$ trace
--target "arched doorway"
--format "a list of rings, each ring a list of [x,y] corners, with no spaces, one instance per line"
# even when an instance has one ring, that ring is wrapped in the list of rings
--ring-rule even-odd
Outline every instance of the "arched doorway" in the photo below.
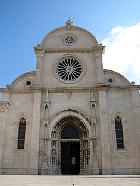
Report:
[[[69,120],[62,130],[61,135],[61,173],[64,174],[79,174],[80,170],[80,142],[79,138],[80,136],[79,131],[76,127],[72,125],[72,121]]]
[[[58,122],[57,123],[53,129],[51,136],[52,138],[52,165],[52,169],[56,171],[61,174],[77,174],[85,172],[88,166],[89,159],[90,155],[89,146],[89,134],[88,130],[86,126],[79,118],[72,116],[68,116],[63,118]]]

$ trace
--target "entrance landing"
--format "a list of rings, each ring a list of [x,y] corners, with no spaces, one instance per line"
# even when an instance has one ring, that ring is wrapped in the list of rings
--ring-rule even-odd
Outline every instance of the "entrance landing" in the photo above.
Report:
[[[140,186],[140,176],[134,175],[125,176],[120,175],[104,176],[105,175],[99,176],[55,176],[44,176],[26,175],[0,175],[0,186]]]

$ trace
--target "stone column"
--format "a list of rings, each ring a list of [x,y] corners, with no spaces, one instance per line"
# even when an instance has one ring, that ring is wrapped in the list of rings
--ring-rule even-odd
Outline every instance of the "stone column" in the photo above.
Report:
[[[100,44],[95,50],[94,53],[96,62],[96,66],[97,78],[97,83],[100,84],[104,84],[105,82],[104,74],[102,60],[102,55],[104,48],[105,47]]]
[[[31,141],[30,158],[30,166],[31,174],[38,174],[38,167],[39,151],[39,141],[40,121],[40,117],[41,101],[41,92],[34,92],[34,96],[33,113],[32,125],[31,136]]]
[[[107,100],[106,91],[104,90],[100,90],[99,93],[99,114],[100,122],[101,134],[100,138],[101,136],[101,154],[102,164],[101,162],[102,166],[102,174],[110,174],[112,173],[111,168],[111,159],[110,148],[109,131],[110,133],[108,119],[107,104]]]
[[[44,58],[45,50],[42,45],[38,44],[35,48],[34,46],[34,50],[36,54],[37,59],[36,64],[36,83],[38,86],[42,86],[43,82],[42,76],[43,72],[43,68]]]

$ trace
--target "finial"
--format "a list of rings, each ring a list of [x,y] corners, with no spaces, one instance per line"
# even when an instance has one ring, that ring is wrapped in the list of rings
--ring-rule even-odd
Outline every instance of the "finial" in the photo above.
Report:
[[[66,22],[66,26],[69,31],[73,25],[73,21],[71,19],[69,14],[69,18]]]

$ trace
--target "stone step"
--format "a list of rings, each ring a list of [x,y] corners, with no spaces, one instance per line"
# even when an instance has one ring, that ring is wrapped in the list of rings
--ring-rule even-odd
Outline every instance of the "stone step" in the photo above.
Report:
[[[1,175],[0,178],[0,186],[133,186],[140,185],[140,176],[138,175],[112,175],[92,176],[90,175],[84,176],[45,176],[27,175]]]

